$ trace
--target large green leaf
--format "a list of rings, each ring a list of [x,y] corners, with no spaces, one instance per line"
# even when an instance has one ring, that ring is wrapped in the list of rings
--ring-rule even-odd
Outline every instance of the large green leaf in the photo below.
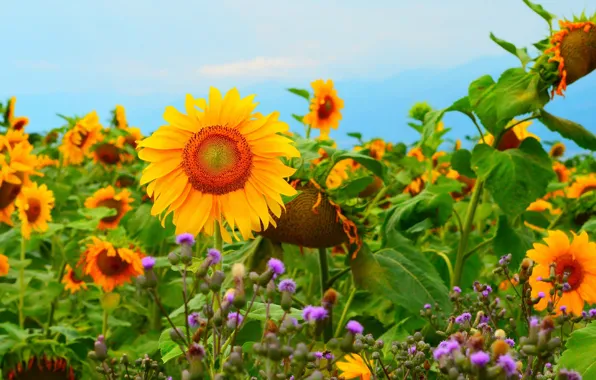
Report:
[[[542,111],[539,120],[552,131],[556,132],[573,141],[581,147],[589,150],[596,151],[596,136],[579,124],[569,120],[555,116],[543,110]]]
[[[537,199],[545,195],[547,191],[547,185],[555,176],[551,166],[550,158],[538,141],[533,138],[526,138],[518,149],[511,149],[503,151],[499,151],[485,144],[479,144],[474,149],[472,157],[472,165],[480,180],[484,181],[487,188],[500,208],[507,214],[513,217],[523,213],[528,206]]]
[[[498,257],[512,253],[512,259],[510,264],[511,268],[517,269],[521,263],[527,252],[532,246],[533,239],[527,227],[523,226],[516,230],[512,226],[506,215],[500,215],[498,222],[497,231],[493,243],[494,252]]]
[[[591,322],[588,326],[574,331],[570,336],[566,343],[566,347],[558,363],[559,367],[574,370],[579,372],[583,379],[592,379],[596,378],[596,322]]]
[[[451,307],[448,295],[448,290],[432,265],[422,253],[412,249],[408,250],[404,249],[404,253],[394,249],[382,249],[373,255],[368,248],[365,244],[355,259],[350,262],[355,282],[359,287],[374,293],[383,294],[395,304],[404,308],[413,313],[417,313],[426,303],[432,304],[437,303],[445,310],[449,311]]]

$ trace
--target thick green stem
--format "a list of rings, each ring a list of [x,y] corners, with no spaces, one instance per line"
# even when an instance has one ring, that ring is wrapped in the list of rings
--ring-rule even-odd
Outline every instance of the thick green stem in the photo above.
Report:
[[[329,275],[329,271],[327,257],[327,248],[319,248],[318,251],[319,256],[320,272],[321,296],[322,300],[328,288]],[[324,331],[324,337],[325,341],[331,340],[333,331],[332,328],[332,319],[331,317],[326,320]]]
[[[463,266],[465,261],[465,257],[469,236],[473,223],[474,217],[480,198],[484,184],[482,181],[478,180],[474,189],[470,203],[468,207],[467,212],[463,226],[463,230],[461,234],[461,238],[457,253],[454,275],[452,282],[452,286],[460,286],[463,270]]]
[[[22,330],[24,327],[24,301],[26,289],[25,282],[25,267],[24,263],[26,255],[26,240],[22,235],[21,240],[21,249],[20,256],[21,266],[19,272],[19,317],[19,325]]]

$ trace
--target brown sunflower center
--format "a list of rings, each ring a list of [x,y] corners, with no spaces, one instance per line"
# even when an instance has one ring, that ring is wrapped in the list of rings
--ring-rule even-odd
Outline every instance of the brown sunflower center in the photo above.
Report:
[[[518,138],[513,129],[509,129],[502,137],[498,145],[497,149],[500,151],[504,151],[510,149],[515,149],[519,147],[522,141]]]
[[[596,185],[588,185],[590,186],[585,186],[582,190],[580,194],[580,196],[581,196],[591,191],[596,190]]]
[[[97,265],[99,269],[104,275],[109,276],[115,276],[120,274],[127,270],[130,264],[125,261],[117,254],[113,256],[108,256],[107,250],[103,250],[97,257]]]
[[[117,211],[115,215],[102,218],[101,221],[108,223],[110,223],[116,221],[121,213],[122,207],[122,202],[112,198],[110,199],[106,199],[99,202],[97,204],[98,207],[105,207],[113,209]]]
[[[41,203],[38,199],[32,198],[28,200],[28,206],[26,211],[25,212],[29,223],[33,223],[38,220],[42,210]]]
[[[334,105],[333,100],[330,96],[326,96],[323,101],[319,106],[317,113],[319,119],[325,119],[329,118],[332,113],[334,109]]]
[[[117,164],[120,160],[119,149],[115,145],[108,143],[104,143],[99,145],[96,149],[95,153],[99,161],[105,164],[109,165],[113,165]]]
[[[565,255],[558,258],[555,262],[556,266],[555,271],[557,277],[559,281],[563,281],[563,277],[567,274],[567,282],[570,286],[571,290],[575,290],[581,285],[584,275],[582,267],[571,255]]]
[[[247,141],[241,133],[235,129],[221,126],[212,126],[203,129],[193,135],[184,148],[182,165],[191,185],[198,191],[211,194],[225,194],[243,188],[251,174],[253,154]]]
[[[16,198],[20,192],[22,185],[20,184],[18,185],[5,182],[4,181],[0,187],[0,209],[3,209],[10,205]],[[15,175],[22,181],[24,178],[23,173],[19,172]]]

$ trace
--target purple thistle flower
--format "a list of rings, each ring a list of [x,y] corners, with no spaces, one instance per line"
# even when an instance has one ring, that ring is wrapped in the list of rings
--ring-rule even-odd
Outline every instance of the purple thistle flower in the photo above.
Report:
[[[195,241],[194,237],[192,234],[188,233],[183,233],[176,236],[176,243],[179,245],[185,244],[190,246],[194,245]]]
[[[455,322],[459,324],[463,324],[466,322],[470,321],[472,316],[471,315],[470,313],[466,312],[456,317]]]
[[[472,364],[478,367],[483,367],[490,362],[490,355],[487,353],[483,351],[479,351],[470,355],[470,359]]]
[[[268,261],[267,265],[268,267],[274,274],[273,278],[275,278],[285,272],[285,267],[282,261],[278,259],[274,258],[272,258]]]
[[[510,338],[508,338],[504,340],[509,346],[513,348],[515,345],[515,341],[512,339]]]
[[[559,378],[569,380],[582,380],[582,376],[577,372],[572,370],[561,369],[559,372]]]
[[[292,294],[294,294],[296,290],[296,283],[291,279],[285,279],[279,282],[278,289],[281,292],[288,292]]]
[[[143,268],[146,270],[149,270],[153,268],[156,262],[156,260],[155,258],[150,256],[146,256],[141,260]]]
[[[460,287],[458,286],[454,286],[453,289],[454,292],[458,294],[460,294],[462,291]]]
[[[559,308],[560,310],[564,315],[567,311],[567,306],[563,305]]]
[[[221,260],[221,252],[218,250],[214,248],[209,248],[208,251],[207,255],[209,260],[210,260],[210,265],[214,265],[218,264]]]
[[[234,322],[235,325],[238,326],[241,324],[242,324],[244,318],[240,313],[236,312],[230,312],[227,317],[228,319],[228,321],[230,321]]]
[[[596,317],[596,309],[590,309],[588,312],[590,317],[592,318]]]
[[[195,328],[199,327],[202,319],[199,314],[200,313],[194,312],[189,315],[188,316],[188,323],[190,327]]]
[[[545,293],[543,291],[539,291],[537,296],[541,299],[545,297]]]
[[[503,368],[507,376],[511,376],[517,373],[517,366],[515,360],[508,354],[504,354],[506,355],[501,355],[498,360],[498,365]]]
[[[424,305],[424,309],[431,309],[432,308],[431,304],[428,304],[428,303]]]
[[[364,330],[363,326],[358,322],[354,320],[350,320],[346,325],[346,329],[350,332],[355,335],[358,334],[362,334]]]

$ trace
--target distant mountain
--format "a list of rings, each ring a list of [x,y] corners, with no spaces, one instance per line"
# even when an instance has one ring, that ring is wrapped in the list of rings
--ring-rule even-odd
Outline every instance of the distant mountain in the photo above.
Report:
[[[490,74],[496,79],[505,69],[519,65],[513,56],[499,56],[474,61],[457,67],[442,70],[422,68],[403,72],[391,78],[380,80],[353,80],[337,81],[336,86],[345,103],[340,129],[331,133],[342,147],[351,144],[352,140],[344,134],[351,132],[361,132],[365,138],[382,137],[389,141],[400,141],[411,143],[417,139],[417,133],[406,125],[408,109],[417,101],[426,101],[436,108],[446,107],[459,98],[466,95],[470,82],[485,74]],[[163,111],[166,105],[183,106],[184,94],[177,96],[166,94],[135,96],[99,93],[65,94],[51,94],[19,95],[17,114],[30,116],[31,122],[30,131],[48,130],[63,123],[55,114],[82,114],[97,109],[103,121],[109,118],[109,111],[117,104],[125,105],[130,123],[149,133],[163,124]],[[260,104],[259,110],[263,112],[280,111],[282,119],[289,122],[293,130],[301,131],[303,127],[291,117],[291,113],[304,114],[309,108],[305,100],[286,91],[288,87],[310,88],[309,83],[297,83],[284,80],[238,88],[243,96],[254,92]],[[573,120],[596,133],[596,73],[569,87],[565,98],[558,97],[546,107],[553,114]],[[454,139],[476,134],[473,125],[465,116],[457,114],[447,114],[444,120],[447,127],[454,128],[448,136]],[[562,139],[537,122],[531,130],[545,140]],[[192,89],[187,90],[195,96],[206,96],[208,88]],[[577,147],[567,141],[568,148],[577,151]]]

